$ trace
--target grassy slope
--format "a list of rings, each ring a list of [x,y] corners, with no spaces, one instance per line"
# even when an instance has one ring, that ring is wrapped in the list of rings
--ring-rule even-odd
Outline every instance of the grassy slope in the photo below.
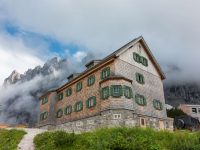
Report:
[[[135,150],[200,150],[200,133],[193,133],[182,131],[171,133],[166,131],[162,131],[158,132],[150,129],[130,128],[115,128],[113,129],[104,129],[98,130],[94,132],[79,134],[81,135],[69,134],[61,131],[53,132],[55,133],[48,132],[40,134],[35,137],[34,142],[36,146],[36,150],[78,150]]]
[[[23,137],[26,133],[25,131],[16,130],[12,129],[14,130],[6,130],[0,129],[0,150],[16,150],[17,148],[17,146]]]

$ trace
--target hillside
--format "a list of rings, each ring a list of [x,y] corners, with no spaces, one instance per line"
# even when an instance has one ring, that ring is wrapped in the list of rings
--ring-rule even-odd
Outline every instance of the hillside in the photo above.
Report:
[[[71,133],[71,134],[64,132],[60,131],[54,132],[46,132],[42,134],[37,135],[34,140],[35,145],[37,150],[95,150],[200,150],[200,140],[199,142],[200,135],[197,133],[191,133],[184,131],[171,132],[163,131],[156,131],[151,129],[133,128],[113,128],[111,129],[102,129],[92,132],[88,133],[76,134]]]

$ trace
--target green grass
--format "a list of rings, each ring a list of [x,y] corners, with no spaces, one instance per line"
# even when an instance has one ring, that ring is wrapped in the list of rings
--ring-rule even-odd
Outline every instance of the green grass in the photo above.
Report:
[[[100,129],[96,131],[88,133],[78,134],[77,135],[73,134],[66,133],[62,131],[52,132],[47,132],[37,135],[34,140],[35,145],[37,150],[200,150],[200,133],[193,133],[186,131],[169,132],[165,131],[155,131],[151,129],[131,128],[114,128],[110,129]]]
[[[26,133],[25,131],[17,130],[11,129],[13,130],[8,130],[0,129],[0,150],[16,150],[17,148],[17,146],[23,137]]]

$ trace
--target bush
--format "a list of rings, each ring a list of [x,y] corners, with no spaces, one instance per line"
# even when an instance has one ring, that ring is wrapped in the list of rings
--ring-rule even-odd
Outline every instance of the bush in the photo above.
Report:
[[[15,129],[10,130],[6,130],[0,129],[0,150],[16,150],[19,143],[23,137],[26,133],[25,131],[19,130],[13,130]]]
[[[194,133],[186,131],[166,132],[168,131],[156,131],[152,129],[132,128],[114,128],[110,129],[104,128],[106,129],[99,129],[94,132],[78,134],[79,135],[71,134],[59,131],[50,133],[48,132],[40,134],[35,137],[34,142],[36,146],[36,150],[94,150],[164,150],[200,150],[200,133]]]

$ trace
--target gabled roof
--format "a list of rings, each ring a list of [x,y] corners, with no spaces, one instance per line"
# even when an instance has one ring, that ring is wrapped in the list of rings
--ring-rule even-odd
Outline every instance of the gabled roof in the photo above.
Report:
[[[114,55],[118,56],[122,53],[130,48],[136,44],[136,43],[141,42],[141,43],[144,47],[146,51],[146,52],[150,59],[153,63],[156,69],[160,75],[162,80],[166,78],[163,71],[162,70],[160,66],[155,58],[147,44],[142,36],[139,37],[131,41],[122,47],[117,50],[110,55]]]
[[[77,76],[72,79],[73,80],[68,81],[68,82],[57,89],[59,92],[59,90],[64,88],[66,86],[70,84],[74,81],[79,78],[85,74],[89,72],[98,66],[99,66],[105,63],[106,62],[107,62],[111,59],[113,59],[117,57],[122,53],[135,45],[136,43],[141,42],[141,43],[144,47],[146,51],[147,54],[153,63],[156,69],[160,75],[162,80],[165,79],[165,76],[160,66],[153,55],[150,49],[146,43],[143,37],[141,36],[139,37],[134,39],[120,48],[115,51],[103,59],[98,63],[90,68],[87,69],[81,73]]]

